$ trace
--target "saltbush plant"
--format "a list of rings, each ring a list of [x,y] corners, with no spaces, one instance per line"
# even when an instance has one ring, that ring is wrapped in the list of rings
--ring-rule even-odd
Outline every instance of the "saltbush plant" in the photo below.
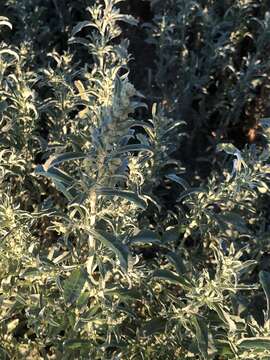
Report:
[[[123,35],[122,28],[132,30],[139,22],[131,15],[120,12],[120,0],[67,2],[66,9],[62,1],[52,1],[51,19],[46,18],[50,8],[38,1],[27,0],[22,6],[15,0],[7,0],[0,8],[4,13],[0,18],[1,43],[0,54],[0,248],[0,359],[268,359],[270,355],[270,327],[269,210],[269,194],[270,122],[268,118],[255,121],[261,140],[254,144],[232,144],[216,134],[215,163],[206,179],[202,180],[190,168],[188,177],[176,152],[193,143],[191,129],[195,132],[204,124],[220,135],[233,124],[242,121],[240,113],[251,100],[258,101],[250,88],[244,90],[245,81],[260,81],[259,85],[267,89],[268,63],[260,52],[266,46],[268,33],[268,16],[263,3],[257,6],[250,2],[223,3],[218,5],[214,2],[153,1],[154,18],[149,35],[157,50],[153,87],[137,90],[131,82],[129,42]],[[204,90],[198,92],[201,122],[189,119],[184,113],[193,107],[196,98],[194,87],[199,77]],[[250,55],[235,57],[238,41],[253,38],[256,49],[249,48]],[[20,33],[20,21],[14,26],[6,15],[26,21],[25,36]],[[219,111],[222,116],[211,128],[209,117],[213,111]],[[225,62],[231,75],[220,79],[220,70]],[[245,15],[257,8],[258,14],[245,24]],[[51,31],[51,38],[45,43],[44,37]],[[253,35],[242,35],[249,29]],[[252,29],[251,21],[259,26]],[[174,72],[173,82],[168,74]],[[155,100],[152,109],[147,105]],[[63,37],[57,32],[62,29]]]
[[[269,110],[268,106],[269,88],[269,63],[267,55],[270,36],[270,20],[267,1],[194,1],[170,0],[160,1],[151,1],[153,16],[153,21],[144,25],[148,32],[148,42],[154,45],[156,54],[151,72],[155,91],[151,92],[151,96],[165,104],[166,110],[187,123],[191,139],[186,143],[185,158],[190,152],[197,153],[196,159],[209,162],[216,146],[221,141],[235,141],[242,146],[247,142],[253,142],[256,135],[256,130],[259,121]],[[196,161],[192,165],[196,168]]]

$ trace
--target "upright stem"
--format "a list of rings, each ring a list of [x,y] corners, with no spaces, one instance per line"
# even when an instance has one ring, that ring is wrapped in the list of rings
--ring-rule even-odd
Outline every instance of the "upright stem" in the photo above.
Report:
[[[87,261],[87,271],[90,277],[95,284],[96,282],[93,278],[92,274],[94,270],[95,265],[94,263],[94,259],[96,247],[96,243],[94,238],[93,235],[89,234],[88,237],[89,255]],[[94,188],[91,192],[90,197],[90,220],[89,225],[92,230],[95,227],[96,217],[96,193]]]

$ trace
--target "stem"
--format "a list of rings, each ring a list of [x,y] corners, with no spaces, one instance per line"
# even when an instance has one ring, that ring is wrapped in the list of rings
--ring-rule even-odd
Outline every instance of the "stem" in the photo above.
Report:
[[[95,268],[94,259],[96,247],[96,242],[93,236],[94,235],[89,235],[88,237],[89,255],[87,261],[87,271],[93,283],[97,284],[92,275],[93,272]],[[96,217],[96,194],[95,190],[92,190],[90,196],[90,221],[89,225],[91,229],[95,227]]]

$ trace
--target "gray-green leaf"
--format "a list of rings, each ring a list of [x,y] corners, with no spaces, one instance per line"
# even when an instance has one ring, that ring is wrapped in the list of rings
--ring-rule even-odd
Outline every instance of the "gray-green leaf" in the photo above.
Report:
[[[128,256],[129,254],[127,246],[122,243],[116,238],[111,234],[105,233],[100,233],[93,229],[87,229],[88,232],[98,240],[105,246],[112,250],[116,255],[119,259],[121,265],[126,271],[128,267]]]
[[[187,278],[185,276],[176,274],[171,271],[167,270],[155,270],[152,275],[153,278],[167,281],[173,284],[181,285],[184,289],[189,290],[191,289],[191,284]]]
[[[75,303],[80,296],[83,288],[85,284],[87,277],[86,272],[81,268],[77,268],[79,269],[74,270],[71,274],[64,282],[63,291],[64,289],[64,299],[67,304],[67,305],[71,305]]]
[[[142,230],[136,235],[132,237],[131,237],[129,242],[132,244],[142,244],[161,243],[160,239],[157,234],[153,231],[149,230]]]
[[[259,276],[260,282],[262,286],[266,297],[267,303],[266,320],[269,320],[270,318],[270,273],[265,271],[260,271]]]
[[[120,190],[107,188],[99,188],[101,189],[97,189],[96,192],[98,195],[109,196],[115,196],[126,199],[127,200],[135,204],[140,208],[146,211],[147,205],[146,199],[145,201],[142,196],[140,196],[135,193],[131,191],[124,190]]]
[[[251,337],[249,338],[244,338],[238,341],[237,344],[240,348],[245,349],[254,349],[263,351],[268,350],[270,350],[270,337]]]

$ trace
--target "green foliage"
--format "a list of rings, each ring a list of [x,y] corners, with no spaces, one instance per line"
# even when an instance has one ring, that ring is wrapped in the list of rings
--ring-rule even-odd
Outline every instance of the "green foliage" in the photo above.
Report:
[[[232,124],[241,123],[243,115],[258,97],[254,90],[258,85],[263,92],[268,89],[269,65],[263,52],[269,37],[269,16],[264,3],[219,1],[152,1],[153,23],[142,25],[149,30],[148,38],[156,47],[154,75],[149,88],[136,90],[131,80],[132,57],[124,34],[140,25],[132,15],[122,13],[122,0],[53,2],[51,11],[47,2],[7,0],[0,4],[0,34],[2,41],[0,49],[0,297],[0,359],[11,359],[269,359],[270,353],[269,187],[270,125],[266,113],[259,123],[257,111],[256,122],[261,138],[254,144],[230,143],[223,134]],[[211,145],[216,151],[210,175],[203,181],[191,167],[185,172],[178,152],[193,148],[195,135],[207,133],[209,129],[217,134]],[[252,43],[241,56],[239,48],[248,40]],[[195,150],[184,161],[189,166],[197,155]],[[211,124],[213,112],[218,118]],[[209,139],[203,137],[205,149]],[[21,21],[26,24],[23,34]]]
[[[267,1],[216,1],[200,0],[196,1],[166,0],[166,1],[151,1],[154,15],[154,21],[145,25],[149,35],[147,41],[155,46],[155,52],[153,77],[156,89],[154,97],[165,104],[167,112],[171,112],[189,125],[190,139],[187,143],[186,157],[192,150],[199,157],[212,155],[206,147],[205,140],[212,151],[220,141],[236,140],[243,146],[243,142],[253,138],[252,134],[268,107],[269,87],[269,62],[266,50],[269,46],[269,5]]]

